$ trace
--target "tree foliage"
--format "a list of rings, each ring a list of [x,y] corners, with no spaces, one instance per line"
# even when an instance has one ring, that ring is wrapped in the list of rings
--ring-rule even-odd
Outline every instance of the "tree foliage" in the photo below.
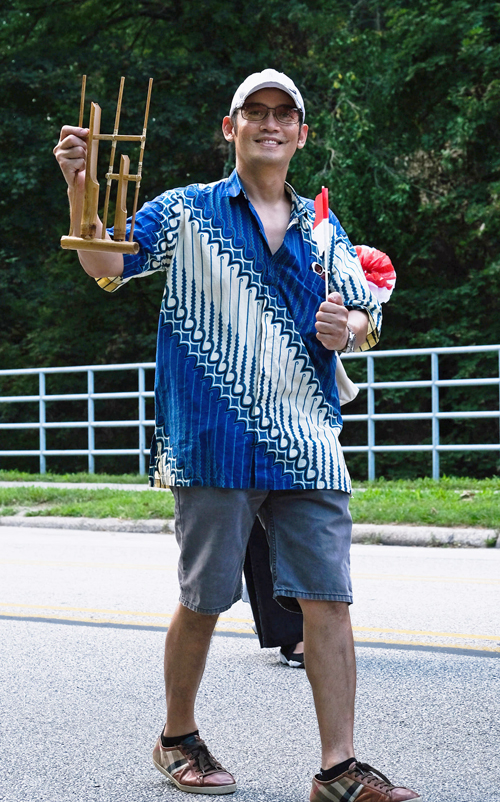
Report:
[[[68,228],[65,188],[51,152],[63,123],[77,122],[81,74],[88,74],[88,95],[103,107],[103,131],[112,128],[120,74],[126,76],[121,131],[141,131],[148,77],[155,78],[141,195],[143,201],[169,187],[217,179],[231,170],[232,156],[220,132],[220,120],[227,111],[235,87],[248,73],[271,66],[291,74],[305,97],[310,134],[306,148],[293,160],[290,178],[301,194],[314,196],[323,183],[330,187],[331,205],[354,242],[369,243],[389,252],[398,273],[397,287],[385,315],[382,348],[499,343],[500,339],[500,149],[500,8],[496,0],[270,0],[257,4],[244,0],[92,0],[7,0],[0,32],[1,91],[0,248],[0,367],[85,364],[153,359],[161,281],[133,282],[113,297],[103,292],[79,269],[75,255],[59,249],[59,238]]]

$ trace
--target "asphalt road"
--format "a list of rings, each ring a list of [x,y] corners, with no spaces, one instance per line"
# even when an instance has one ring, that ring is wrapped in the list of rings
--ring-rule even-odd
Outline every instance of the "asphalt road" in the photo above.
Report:
[[[177,600],[177,548],[173,536],[107,532],[89,532],[3,527],[0,531],[0,799],[9,801],[130,800],[134,802],[186,799],[152,765],[150,752],[164,719],[162,668],[163,633]],[[449,549],[354,545],[352,555],[355,602],[351,609],[357,647],[358,675],[356,746],[358,757],[400,782],[420,790],[426,802],[500,802],[500,550],[487,549]],[[199,698],[198,719],[203,736],[221,761],[238,776],[240,802],[307,802],[312,774],[319,769],[319,741],[306,673],[278,665],[276,650],[260,650],[252,632],[249,606],[240,602],[223,616],[213,642]]]

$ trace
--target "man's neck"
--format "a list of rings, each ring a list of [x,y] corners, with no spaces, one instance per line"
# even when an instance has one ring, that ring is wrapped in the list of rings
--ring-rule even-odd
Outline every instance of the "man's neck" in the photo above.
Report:
[[[290,219],[291,199],[285,190],[285,183],[286,171],[280,171],[275,168],[266,172],[254,170],[249,175],[237,165],[237,171],[249,200],[257,212],[263,226],[268,245],[273,255],[278,250],[283,242]]]
[[[247,197],[254,206],[273,206],[284,202],[289,203],[289,198],[285,191],[286,170],[267,169],[247,171],[243,165],[237,165],[236,169],[241,182],[245,190]]]

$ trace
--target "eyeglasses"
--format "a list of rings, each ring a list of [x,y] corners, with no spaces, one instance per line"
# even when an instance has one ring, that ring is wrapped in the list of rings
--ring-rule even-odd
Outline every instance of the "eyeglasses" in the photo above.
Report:
[[[240,109],[242,117],[246,120],[253,122],[260,122],[266,119],[271,111],[273,112],[275,119],[280,123],[284,125],[291,125],[300,122],[302,113],[299,109],[285,104],[273,108],[261,103],[245,103]]]

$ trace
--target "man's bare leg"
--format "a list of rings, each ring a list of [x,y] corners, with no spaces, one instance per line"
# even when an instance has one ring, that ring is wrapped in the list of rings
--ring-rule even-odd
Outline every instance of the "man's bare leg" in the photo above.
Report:
[[[194,709],[197,692],[202,678],[212,634],[219,615],[206,615],[194,612],[180,603],[174,614],[166,636],[164,666],[167,709],[167,721],[163,734],[167,737],[179,736],[195,731],[197,727],[194,716]]]
[[[312,688],[319,728],[322,747],[322,768],[327,769],[355,756],[353,742],[354,706],[356,683],[356,668],[352,628],[347,604],[340,602],[318,601],[298,599],[304,616],[304,651],[306,672]]]

